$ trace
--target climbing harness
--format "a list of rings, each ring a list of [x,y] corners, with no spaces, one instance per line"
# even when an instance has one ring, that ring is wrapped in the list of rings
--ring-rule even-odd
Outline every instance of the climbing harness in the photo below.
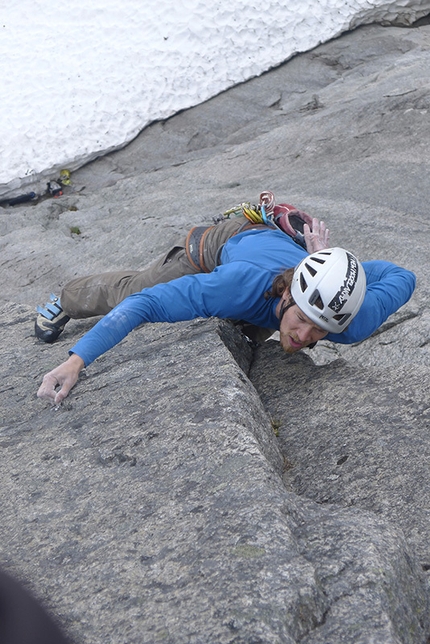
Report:
[[[270,191],[263,191],[260,195],[260,200],[258,204],[253,204],[249,202],[243,202],[227,210],[220,215],[213,218],[214,224],[210,226],[195,226],[189,232],[186,239],[185,248],[188,259],[191,264],[197,271],[209,273],[212,269],[205,264],[205,245],[208,234],[216,226],[228,220],[232,220],[236,217],[244,217],[246,221],[231,234],[233,236],[250,229],[264,229],[268,227],[276,230],[280,230],[287,234],[298,244],[306,250],[306,245],[303,232],[305,223],[312,229],[312,220],[310,216],[288,204],[282,204],[276,205],[274,194]],[[216,265],[220,264],[220,258],[224,243],[216,251]]]

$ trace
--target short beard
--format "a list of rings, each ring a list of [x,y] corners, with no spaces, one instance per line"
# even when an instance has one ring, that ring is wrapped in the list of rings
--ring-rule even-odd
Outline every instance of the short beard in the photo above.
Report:
[[[303,347],[295,348],[290,345],[288,341],[288,338],[286,334],[281,334],[280,332],[280,341],[281,347],[285,353],[289,354],[290,355],[294,354],[301,350]],[[283,342],[283,338],[287,339],[286,340],[285,343]]]

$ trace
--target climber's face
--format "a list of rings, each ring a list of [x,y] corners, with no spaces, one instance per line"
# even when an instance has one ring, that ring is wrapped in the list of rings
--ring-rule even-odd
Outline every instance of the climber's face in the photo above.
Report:
[[[284,351],[288,353],[294,353],[320,340],[326,336],[328,332],[314,324],[301,310],[296,304],[289,306],[283,310],[288,304],[291,298],[289,289],[287,288],[284,293],[278,306],[278,317],[281,317],[280,328],[280,342]]]

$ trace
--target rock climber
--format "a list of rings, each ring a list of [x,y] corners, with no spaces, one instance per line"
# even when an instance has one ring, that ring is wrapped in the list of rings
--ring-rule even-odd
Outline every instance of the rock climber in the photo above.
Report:
[[[375,260],[360,263],[353,253],[341,248],[329,248],[329,231],[325,224],[288,204],[276,205],[272,192],[261,193],[259,204],[243,203],[227,211],[211,226],[195,226],[183,241],[142,270],[105,273],[76,279],[66,284],[59,297],[53,295],[45,307],[39,307],[34,331],[40,340],[50,343],[58,338],[69,320],[103,315],[102,319],[71,348],[67,360],[44,376],[37,396],[59,405],[77,382],[81,370],[118,343],[137,326],[149,322],[168,322],[215,317],[241,322],[247,337],[267,338],[279,329],[281,347],[290,355],[323,339],[348,345],[367,339],[392,314],[408,301],[415,289],[415,274],[388,261]]]

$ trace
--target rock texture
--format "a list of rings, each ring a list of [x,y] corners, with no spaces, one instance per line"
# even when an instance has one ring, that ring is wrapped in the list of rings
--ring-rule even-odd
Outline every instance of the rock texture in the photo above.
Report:
[[[428,404],[429,327],[428,206],[430,195],[428,145],[430,97],[430,25],[423,24],[411,29],[363,27],[169,120],[152,125],[128,147],[74,172],[72,185],[63,197],[0,210],[2,287],[1,484],[0,565],[20,579],[39,597],[76,642],[154,643],[343,643],[426,644],[429,636],[429,475]],[[283,356],[275,339],[253,349],[231,322],[210,320],[142,327],[88,369],[69,398],[57,410],[35,398],[42,375],[65,358],[68,347],[93,321],[70,322],[59,342],[48,347],[33,337],[34,306],[76,274],[144,265],[184,230],[245,199],[257,199],[261,189],[272,189],[278,197],[328,221],[333,243],[350,247],[362,260],[378,257],[393,260],[417,272],[418,286],[412,300],[364,344],[340,348],[326,343],[294,357]]]

